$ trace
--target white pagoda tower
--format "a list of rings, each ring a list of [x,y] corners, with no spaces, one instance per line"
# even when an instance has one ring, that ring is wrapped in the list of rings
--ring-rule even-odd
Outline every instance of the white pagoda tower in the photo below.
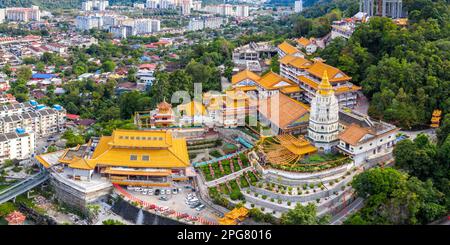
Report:
[[[308,133],[308,137],[319,150],[329,152],[333,146],[338,145],[339,121],[339,105],[332,86],[329,82],[327,72],[325,71],[321,82],[318,87],[315,98],[311,102],[311,106]]]

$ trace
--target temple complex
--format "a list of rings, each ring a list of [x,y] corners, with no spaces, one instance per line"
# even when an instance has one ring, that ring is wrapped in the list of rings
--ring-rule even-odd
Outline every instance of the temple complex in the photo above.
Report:
[[[36,156],[39,163],[51,172],[52,182],[58,197],[64,201],[79,207],[84,207],[89,203],[110,194],[112,184],[132,186],[159,187],[170,187],[175,183],[188,181],[196,174],[190,166],[186,142],[185,138],[177,138],[173,136],[171,131],[163,130],[115,130],[111,136],[103,136],[99,138],[94,138],[85,145],[80,145],[76,147]]]

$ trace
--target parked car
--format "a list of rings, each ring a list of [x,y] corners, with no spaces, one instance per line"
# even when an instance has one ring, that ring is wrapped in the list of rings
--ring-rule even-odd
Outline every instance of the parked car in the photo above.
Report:
[[[206,206],[202,204],[197,207],[196,208],[197,211],[201,211],[201,210],[205,209]]]
[[[147,191],[143,191],[142,193],[143,195],[147,195],[148,192]]]
[[[156,189],[154,193],[156,194],[154,195],[159,195],[160,194],[160,190],[158,189]]]
[[[172,188],[172,193],[175,194],[179,193],[178,192],[178,191],[175,187],[173,190]]]
[[[169,194],[167,195],[171,194],[171,190],[166,190],[166,192],[165,190],[166,194]]]
[[[192,203],[190,206],[190,208],[194,208],[193,209],[201,205],[203,205],[199,202],[194,202],[196,203]]]
[[[190,203],[198,202],[200,200],[196,198],[189,200],[189,204]]]
[[[165,195],[165,190],[161,190],[160,194],[163,195]]]
[[[165,196],[161,196],[159,199],[159,200],[166,201],[169,199]]]

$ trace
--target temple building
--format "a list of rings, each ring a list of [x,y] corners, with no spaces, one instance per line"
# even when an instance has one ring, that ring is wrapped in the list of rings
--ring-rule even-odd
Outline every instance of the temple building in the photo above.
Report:
[[[113,184],[132,186],[142,186],[160,188],[171,188],[174,183],[190,181],[196,174],[190,164],[185,137],[177,138],[170,130],[114,130],[111,136],[106,136],[91,139],[87,144],[54,152],[36,156],[36,160],[46,169],[50,172],[50,181],[59,201],[85,211],[90,203],[100,200],[106,200],[107,196],[112,192]]]
[[[152,130],[147,131],[131,130],[115,130],[111,136],[104,136],[99,139],[94,139],[85,145],[67,149],[56,157],[53,153],[40,155],[35,158],[46,168],[56,167],[64,178],[82,182],[94,182],[99,179],[106,178],[113,184],[139,186],[170,186],[175,182],[188,180],[190,175],[188,168],[190,165],[185,138],[175,138],[170,131]]]
[[[353,111],[349,108],[344,108],[340,109],[333,88],[328,79],[327,73],[325,70],[322,81],[319,85],[315,96],[311,103],[308,132],[308,139],[321,151],[329,152],[332,151],[338,151],[350,157],[353,161],[355,166],[367,164],[385,162],[392,159],[392,153],[398,128],[385,122],[372,120],[369,116]]]
[[[311,108],[309,120],[308,137],[313,141],[315,146],[321,150],[326,151],[330,151],[332,147],[338,143],[339,124],[338,120],[339,108],[338,102],[328,78],[326,70],[323,75],[322,82],[319,84],[318,89],[314,98],[311,102]]]
[[[361,87],[355,85],[350,82],[351,78],[339,69],[324,63],[320,60],[311,61],[304,58],[290,55],[287,55],[280,59],[280,75],[293,81],[299,85],[303,92],[302,93],[301,99],[309,104],[315,96],[321,81],[322,81],[324,72],[326,71],[328,75],[328,79],[332,87],[341,107],[348,107],[352,108],[357,104],[358,93],[361,89]]]
[[[386,162],[392,159],[392,154],[397,133],[399,129],[393,125],[380,121],[373,120],[367,116],[347,109],[344,109],[339,112],[339,122],[340,132],[338,137],[339,143],[336,149],[342,153],[349,156],[353,160],[355,165],[358,166],[368,163],[377,163]]]
[[[297,84],[287,78],[283,77],[278,74],[271,71],[261,77],[254,73],[249,70],[244,70],[232,76],[232,85],[233,89],[243,91],[250,95],[258,96],[261,98],[266,98],[276,94],[280,92],[289,95],[290,97],[299,98],[300,96],[301,90]]]
[[[285,41],[284,42],[278,45],[277,47],[277,51],[280,58],[282,58],[287,55],[290,55],[298,57],[303,57],[306,55],[298,49],[292,45]]]
[[[154,125],[157,127],[167,127],[175,124],[175,117],[174,113],[172,109],[172,105],[168,103],[167,103],[164,98],[164,101],[158,104],[155,112],[152,117],[153,117]]]
[[[290,133],[297,134],[306,132],[308,126],[309,116],[309,107],[304,104],[281,93],[259,101],[258,112],[258,118],[261,123],[265,125],[270,125],[272,133],[276,135]]]

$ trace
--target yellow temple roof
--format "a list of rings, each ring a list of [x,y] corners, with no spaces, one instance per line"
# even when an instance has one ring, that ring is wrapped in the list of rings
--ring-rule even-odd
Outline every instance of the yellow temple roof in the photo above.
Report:
[[[306,46],[310,44],[311,42],[309,39],[302,37],[296,40],[297,42],[298,43],[303,46]]]
[[[182,168],[190,166],[186,142],[185,138],[173,138],[171,132],[158,130],[153,131],[131,130],[115,130],[112,136],[103,136],[98,143],[91,157],[82,157],[82,155],[78,155],[70,157],[65,157],[71,149],[66,149],[65,153],[58,159],[59,162],[66,164],[71,168],[87,170],[92,170],[98,165],[114,167],[147,168]],[[36,156],[37,160],[46,167],[50,165],[41,156]],[[156,173],[147,173],[153,175]]]
[[[288,79],[287,79],[272,71],[271,71],[266,74],[258,81],[257,82],[264,88],[268,90],[278,89],[282,87],[288,86],[292,86],[296,85],[296,84]]]
[[[278,48],[286,54],[289,55],[297,53],[300,53],[300,50],[299,50],[295,47],[288,43],[289,42],[284,41],[284,42],[278,45]]]
[[[311,144],[311,143],[302,137],[298,137],[298,138],[288,134],[284,134],[286,135],[281,135],[277,136],[277,139],[279,139],[281,145],[285,147],[287,149],[292,153],[296,155],[303,155],[312,153],[317,152],[317,148],[312,145]]]
[[[325,69],[323,76],[322,77],[322,82],[319,84],[318,89],[319,94],[324,95],[332,95],[334,92],[332,85],[329,82],[327,72]]]
[[[260,76],[259,76],[253,72],[247,69],[244,70],[236,74],[232,77],[232,84],[235,84],[240,82],[246,79],[248,79],[256,82],[257,81],[260,79]]]
[[[323,75],[326,70],[330,82],[342,82],[351,80],[351,77],[350,77],[340,70],[339,69],[319,61],[317,61],[307,69],[307,72],[318,78],[323,79]]]
[[[292,55],[287,55],[285,56],[279,60],[279,62],[286,65],[290,65],[296,68],[301,69],[305,69],[312,65],[313,63],[310,61],[306,59],[301,57],[297,57]]]

